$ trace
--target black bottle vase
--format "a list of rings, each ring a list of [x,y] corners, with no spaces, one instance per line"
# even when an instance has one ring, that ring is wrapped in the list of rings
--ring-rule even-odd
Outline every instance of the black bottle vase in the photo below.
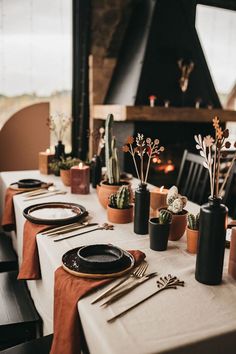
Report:
[[[135,195],[134,216],[134,232],[137,234],[143,235],[148,233],[148,223],[149,219],[150,203],[150,193],[148,189],[146,184],[139,184],[138,188],[135,191]]]
[[[91,164],[91,179],[92,187],[95,188],[96,188],[99,183],[101,182],[102,172],[102,165],[100,156],[95,155],[92,159]]]
[[[63,142],[60,140],[59,140],[57,145],[55,145],[55,158],[59,160],[60,158],[65,156],[65,145],[61,143]]]
[[[198,245],[198,249],[196,261],[196,266],[195,277],[198,282],[210,285],[217,285],[221,283],[222,279],[225,246],[226,230],[228,209],[225,205],[221,204],[221,198],[215,198],[209,197],[208,203],[202,206],[200,212],[199,238]]]

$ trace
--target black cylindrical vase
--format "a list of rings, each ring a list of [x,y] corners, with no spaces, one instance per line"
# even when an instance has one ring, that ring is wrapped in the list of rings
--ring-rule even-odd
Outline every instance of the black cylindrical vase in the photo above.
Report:
[[[151,218],[149,221],[149,231],[150,243],[150,247],[152,250],[159,251],[165,251],[167,248],[169,234],[170,228],[171,223],[165,224],[160,224],[159,222],[159,218]]]
[[[148,222],[149,218],[150,202],[150,193],[148,189],[146,184],[139,184],[138,188],[135,190],[135,194],[134,215],[134,232],[137,234],[143,235],[148,233]]]
[[[91,163],[91,179],[92,187],[95,188],[96,188],[99,183],[101,182],[102,172],[102,165],[101,161],[100,156],[95,155],[92,160]]]
[[[61,143],[63,142],[60,140],[59,140],[57,145],[55,145],[55,158],[59,160],[61,158],[65,156],[65,145]]]
[[[199,237],[195,276],[196,280],[207,285],[217,285],[221,283],[222,279],[225,245],[227,218],[228,209],[225,205],[221,204],[221,198],[215,198],[209,197],[208,203],[202,206],[200,212]]]

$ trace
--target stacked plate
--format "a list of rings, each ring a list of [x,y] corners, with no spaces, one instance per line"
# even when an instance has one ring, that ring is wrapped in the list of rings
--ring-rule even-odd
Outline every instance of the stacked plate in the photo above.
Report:
[[[96,244],[94,245],[84,246],[73,249],[65,253],[62,258],[63,268],[70,273],[76,276],[90,278],[111,278],[118,277],[125,274],[131,270],[134,265],[134,257],[129,253],[117,247],[112,245],[102,244]]]
[[[23,214],[25,218],[31,222],[36,224],[51,225],[65,225],[77,222],[83,218],[88,214],[85,208],[81,205],[73,203],[59,202],[48,202],[46,203],[42,203],[30,206],[24,209]]]

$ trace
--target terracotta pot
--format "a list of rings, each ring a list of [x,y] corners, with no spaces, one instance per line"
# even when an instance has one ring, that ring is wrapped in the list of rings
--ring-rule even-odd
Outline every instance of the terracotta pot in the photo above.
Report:
[[[184,235],[187,225],[187,216],[188,212],[185,210],[183,210],[183,214],[172,214],[172,221],[170,229],[169,238],[169,240],[173,241],[177,241],[178,240]]]
[[[69,170],[65,170],[61,169],[60,172],[61,179],[65,186],[71,186],[71,172],[69,168]]]
[[[101,204],[104,208],[107,208],[109,196],[112,194],[116,193],[122,185],[128,185],[131,193],[131,198],[132,198],[132,194],[131,187],[130,183],[125,181],[121,181],[119,185],[110,185],[105,182],[106,181],[101,181],[100,185],[97,185],[97,190],[98,198]],[[132,201],[132,199],[130,200]]]
[[[199,230],[194,230],[187,228],[187,250],[189,253],[196,254],[197,252],[198,241],[199,235]]]
[[[130,207],[126,209],[119,209],[113,208],[108,205],[107,208],[107,212],[108,220],[113,223],[122,224],[129,223],[133,221],[133,205],[130,205]]]

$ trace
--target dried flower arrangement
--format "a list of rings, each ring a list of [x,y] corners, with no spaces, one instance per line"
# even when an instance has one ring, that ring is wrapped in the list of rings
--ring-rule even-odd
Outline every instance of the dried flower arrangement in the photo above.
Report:
[[[57,111],[57,113],[50,115],[47,121],[47,125],[49,126],[50,131],[52,131],[53,132],[55,137],[58,141],[62,141],[63,137],[65,132],[71,124],[72,122],[72,118],[68,116],[64,113],[58,113]]]
[[[178,192],[178,188],[176,186],[172,186],[169,190],[167,196],[167,205],[168,205],[167,209],[174,214],[180,214],[184,211],[183,210],[187,203],[187,199],[185,196],[181,196]]]
[[[145,139],[143,134],[138,133],[136,138],[135,139],[131,136],[130,136],[126,139],[126,143],[122,148],[124,152],[129,152],[132,156],[137,176],[141,183],[141,184],[145,183],[146,184],[147,183],[147,179],[150,167],[150,163],[152,158],[157,155],[164,151],[164,147],[162,146],[159,147],[159,139],[155,139],[153,142],[150,137]],[[140,172],[139,172],[136,160],[137,155],[140,159]],[[147,164],[146,171],[144,171],[144,166],[145,156],[147,156]],[[135,143],[137,144],[134,148],[133,144]]]
[[[227,180],[236,158],[236,152],[234,153],[227,171],[222,184],[220,188],[219,184],[220,168],[221,159],[227,156],[227,149],[231,148],[231,143],[227,140],[226,140],[229,136],[229,129],[222,130],[222,127],[220,127],[220,122],[218,117],[214,117],[213,121],[213,125],[215,132],[215,138],[209,135],[203,138],[200,134],[193,136],[197,144],[196,147],[200,154],[204,159],[203,165],[209,172],[211,197],[221,197]],[[234,148],[236,148],[236,141],[234,144]]]

